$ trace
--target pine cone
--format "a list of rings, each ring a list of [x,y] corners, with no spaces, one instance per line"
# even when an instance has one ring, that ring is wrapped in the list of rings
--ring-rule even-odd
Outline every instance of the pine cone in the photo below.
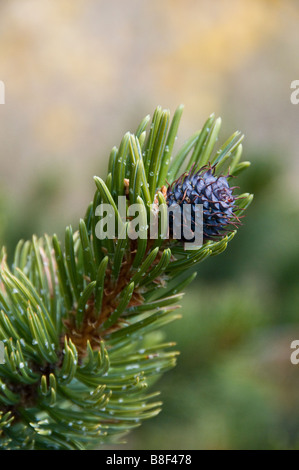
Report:
[[[181,209],[181,219],[179,222],[181,226],[179,231],[176,230],[178,221],[170,211],[169,224],[171,238],[175,232],[175,237],[182,241],[192,241],[192,238],[186,239],[185,233],[187,228],[189,233],[191,228],[193,234],[196,229],[196,204],[201,204],[203,209],[203,239],[206,240],[224,237],[231,227],[240,225],[240,221],[234,212],[238,209],[235,203],[237,198],[233,193],[234,187],[230,187],[228,181],[229,175],[225,176],[215,176],[215,166],[206,165],[196,172],[194,168],[189,172],[182,175],[170,185],[167,191],[167,203],[169,207],[175,204],[179,205]],[[186,215],[183,210],[185,204],[191,204],[191,211]],[[177,238],[177,233],[181,233],[181,237]]]

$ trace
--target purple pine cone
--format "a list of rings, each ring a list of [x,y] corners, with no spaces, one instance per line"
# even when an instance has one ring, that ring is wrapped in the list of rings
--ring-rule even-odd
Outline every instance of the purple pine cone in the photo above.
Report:
[[[189,172],[182,175],[168,187],[166,197],[169,208],[174,204],[178,204],[181,209],[181,224],[189,226],[194,233],[195,228],[195,204],[201,204],[203,207],[203,239],[205,240],[221,238],[226,235],[228,231],[241,224],[235,213],[237,207],[235,203],[237,198],[233,193],[234,187],[230,187],[228,181],[228,176],[215,176],[215,167],[203,166],[199,171],[195,172],[194,168]],[[183,206],[186,204],[191,204],[191,209],[188,221],[183,213]],[[174,228],[172,212],[170,215],[169,226],[171,237]],[[180,241],[191,241],[185,239],[183,233],[182,229]]]

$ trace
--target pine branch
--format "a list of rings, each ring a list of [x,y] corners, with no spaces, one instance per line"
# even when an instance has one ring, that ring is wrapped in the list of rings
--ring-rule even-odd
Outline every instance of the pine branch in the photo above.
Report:
[[[0,445],[2,449],[84,449],[121,440],[122,436],[146,419],[156,416],[162,407],[156,393],[147,393],[147,387],[175,365],[178,352],[173,349],[174,343],[160,343],[160,328],[181,317],[177,310],[185,288],[196,276],[186,272],[208,257],[223,252],[236,233],[242,214],[252,200],[252,194],[233,195],[228,183],[233,177],[248,167],[248,162],[240,162],[243,135],[236,133],[216,151],[215,146],[222,121],[211,115],[201,130],[192,135],[175,155],[173,149],[183,109],[180,105],[170,123],[170,112],[159,107],[155,110],[148,134],[146,130],[150,120],[149,115],[140,123],[135,134],[126,133],[118,147],[111,150],[106,181],[95,176],[95,195],[76,231],[66,227],[64,247],[56,236],[32,237],[31,241],[20,241],[15,250],[13,267],[8,267],[4,249],[0,261],[0,340],[5,344],[5,363],[0,366]],[[181,209],[188,203],[194,229],[195,198],[202,200],[204,244],[195,250],[184,250],[184,238],[165,237],[165,220],[161,214],[175,201]],[[99,208],[102,204],[108,204],[112,211],[111,219],[119,236],[112,238],[98,237]],[[132,206],[137,203],[140,209],[138,238],[132,237]],[[153,239],[150,235],[152,216],[157,221],[158,237]],[[118,204],[120,195],[124,197],[125,219]]]

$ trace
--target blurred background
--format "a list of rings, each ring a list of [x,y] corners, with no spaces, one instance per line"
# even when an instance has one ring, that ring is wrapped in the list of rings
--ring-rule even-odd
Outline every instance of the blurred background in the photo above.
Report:
[[[238,129],[245,133],[244,159],[252,161],[252,167],[237,181],[242,191],[255,192],[255,199],[247,214],[244,225],[226,252],[199,265],[197,279],[185,294],[182,309],[183,319],[165,328],[166,339],[176,341],[181,354],[176,368],[165,375],[155,387],[162,391],[163,410],[158,417],[145,423],[128,437],[127,449],[276,449],[299,448],[299,367],[290,363],[290,343],[299,337],[299,187],[298,183],[299,107],[290,102],[290,83],[298,77],[299,36],[298,32],[299,6],[296,0],[127,0],[55,0],[40,2],[33,0],[2,0],[0,7],[0,79],[6,84],[5,104],[0,107],[0,243],[6,245],[11,256],[18,239],[55,232],[61,236],[67,224],[76,227],[94,193],[93,174],[105,177],[110,149],[119,143],[123,134],[129,130],[134,132],[141,119],[160,105],[173,111],[182,102],[185,106],[177,144],[181,145],[214,112],[223,118],[221,137],[223,141]]]

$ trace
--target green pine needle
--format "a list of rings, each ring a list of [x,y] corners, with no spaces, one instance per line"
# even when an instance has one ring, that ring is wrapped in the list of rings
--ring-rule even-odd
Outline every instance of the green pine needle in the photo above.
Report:
[[[68,450],[92,448],[120,441],[124,434],[140,425],[142,421],[156,416],[161,411],[161,402],[157,400],[157,393],[147,393],[147,387],[164,373],[175,366],[178,352],[174,350],[174,343],[161,343],[159,332],[165,325],[181,317],[177,310],[185,288],[197,275],[188,271],[207,258],[222,253],[236,233],[235,228],[220,239],[207,241],[200,248],[191,251],[185,250],[180,241],[168,240],[164,216],[167,206],[165,187],[194,166],[199,168],[209,163],[215,165],[215,174],[237,175],[249,166],[249,162],[241,162],[243,136],[238,131],[216,150],[222,120],[211,115],[200,131],[196,132],[176,151],[176,140],[184,106],[179,106],[171,121],[169,110],[156,109],[150,123],[150,116],[144,117],[134,134],[127,132],[110,154],[107,179],[95,176],[95,195],[77,229],[66,227],[64,247],[55,235],[19,242],[15,250],[13,267],[7,266],[5,250],[1,251],[0,268],[0,340],[4,345],[4,364],[0,364],[0,449]],[[102,239],[97,238],[98,208],[102,202],[112,207],[111,217],[116,229],[116,238]],[[128,216],[130,208],[135,203],[139,204],[139,231],[142,235],[136,239],[130,236],[132,214]],[[237,201],[237,215],[241,216],[252,200],[252,195],[244,192]],[[150,227],[159,205],[161,211],[157,218],[157,238],[150,238]],[[122,211],[118,205],[119,195],[126,199]]]

